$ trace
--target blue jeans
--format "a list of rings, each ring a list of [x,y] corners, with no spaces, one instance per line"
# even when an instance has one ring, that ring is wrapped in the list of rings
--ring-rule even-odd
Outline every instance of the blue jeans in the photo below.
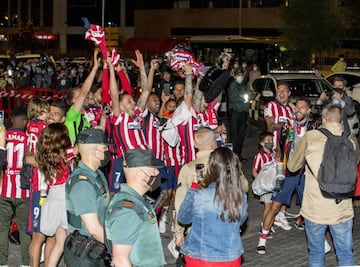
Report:
[[[305,220],[305,227],[308,245],[309,255],[308,261],[309,263],[309,267],[321,267],[325,266],[325,252],[324,243],[325,233],[328,226],[332,236],[335,249],[338,261],[338,266],[351,266],[355,265],[353,255],[353,244],[352,233],[353,219],[347,221],[343,223],[332,225],[325,225],[314,223],[306,219]]]

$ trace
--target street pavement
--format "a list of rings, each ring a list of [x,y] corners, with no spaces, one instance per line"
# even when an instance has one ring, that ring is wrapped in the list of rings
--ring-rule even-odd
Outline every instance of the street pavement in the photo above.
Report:
[[[308,255],[305,231],[297,230],[294,226],[291,230],[287,231],[275,226],[275,233],[273,238],[267,241],[267,251],[265,255],[260,255],[256,253],[256,248],[259,236],[260,224],[263,208],[258,199],[250,191],[248,195],[249,207],[249,216],[242,232],[242,237],[245,251],[242,258],[242,266],[247,267],[257,267],[287,266],[292,267],[303,266],[307,266],[307,259]],[[254,128],[250,127],[248,133],[245,143],[243,154],[248,160],[243,166],[245,174],[250,182],[252,181],[251,174],[252,160],[258,148],[257,142],[258,136],[258,131]],[[354,255],[357,266],[360,266],[360,208],[355,208],[355,215],[353,231]],[[165,256],[167,262],[166,266],[171,267],[175,266],[175,260],[167,248],[168,243],[172,240],[172,234],[170,230],[171,224],[169,223],[167,232],[161,236],[162,238]],[[15,267],[21,265],[21,259],[20,246],[10,244],[9,254],[9,267]],[[337,266],[336,256],[333,249],[326,256],[326,266]],[[296,205],[294,196],[294,201],[288,211],[294,214],[298,213],[299,209]],[[333,246],[329,232],[327,238],[332,247]],[[289,219],[292,226],[295,221],[294,219]],[[62,262],[59,266],[64,266]]]

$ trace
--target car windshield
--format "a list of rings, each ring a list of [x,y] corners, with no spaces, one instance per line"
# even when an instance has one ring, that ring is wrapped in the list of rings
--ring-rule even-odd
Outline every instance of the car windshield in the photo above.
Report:
[[[291,94],[292,97],[319,97],[322,91],[327,90],[332,90],[331,86],[324,81],[320,79],[283,79],[285,80],[281,80],[281,82],[285,82],[289,84],[290,84]]]

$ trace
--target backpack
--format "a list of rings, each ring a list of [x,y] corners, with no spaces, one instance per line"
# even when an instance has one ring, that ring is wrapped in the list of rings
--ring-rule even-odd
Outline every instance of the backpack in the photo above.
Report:
[[[343,131],[341,136],[334,135],[328,130],[320,127],[318,130],[326,136],[328,137],[325,145],[322,162],[321,162],[317,178],[322,195],[326,198],[334,198],[337,205],[343,199],[352,198],[354,194],[355,184],[357,177],[357,166],[355,150],[353,144]]]

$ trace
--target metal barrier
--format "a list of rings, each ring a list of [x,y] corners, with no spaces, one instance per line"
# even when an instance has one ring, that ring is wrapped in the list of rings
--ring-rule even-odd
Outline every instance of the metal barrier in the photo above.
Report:
[[[60,102],[65,104],[65,100],[68,90],[59,90],[47,88],[22,88],[18,89],[12,88],[8,88],[8,89],[0,91],[0,110],[4,110],[5,118],[9,118],[11,115],[14,108],[20,105],[23,105],[27,103],[34,97],[40,97],[45,99],[50,102]]]

